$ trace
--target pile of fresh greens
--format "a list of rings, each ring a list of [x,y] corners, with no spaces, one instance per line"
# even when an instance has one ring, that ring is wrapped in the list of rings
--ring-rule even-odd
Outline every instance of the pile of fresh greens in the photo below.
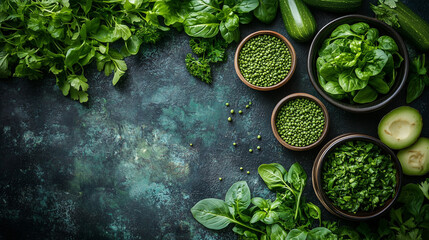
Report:
[[[323,165],[322,176],[322,186],[326,195],[328,196],[334,205],[343,210],[353,213],[361,211],[372,211],[378,207],[383,206],[387,200],[392,198],[395,194],[396,182],[396,170],[389,154],[383,153],[379,147],[372,143],[361,141],[349,141],[335,148],[328,156]]]
[[[409,83],[408,82],[407,92],[406,103],[410,103],[419,97],[423,92],[425,88],[425,87],[429,87],[429,79],[426,64],[425,58],[425,54],[420,55],[422,56],[417,56],[417,57],[413,59],[408,79]]]
[[[298,163],[294,163],[287,172],[282,165],[276,163],[262,164],[257,171],[269,189],[276,192],[276,197],[274,201],[257,197],[251,197],[250,189],[245,181],[239,181],[232,185],[226,193],[225,200],[212,198],[203,199],[194,205],[190,211],[197,221],[209,229],[218,230],[223,229],[233,223],[232,231],[238,235],[238,239],[249,240],[337,240],[350,239],[357,240],[361,239],[366,240],[422,240],[429,236],[429,204],[424,204],[425,196],[429,201],[429,179],[419,184],[409,184],[405,186],[398,200],[400,207],[390,210],[390,215],[379,220],[379,223],[371,227],[364,223],[360,223],[358,227],[354,229],[349,226],[340,226],[337,222],[321,221],[321,210],[311,202],[306,202],[302,193],[307,181],[307,175],[303,169]]]
[[[277,10],[276,0],[173,0],[6,0],[0,1],[0,78],[19,77],[27,77],[31,79],[40,79],[47,72],[55,75],[57,84],[65,96],[69,95],[73,99],[82,102],[88,101],[88,82],[84,72],[86,66],[96,61],[98,71],[103,71],[107,75],[114,73],[112,82],[114,86],[125,73],[127,68],[124,58],[138,53],[141,45],[147,43],[155,43],[160,39],[161,33],[173,27],[179,30],[184,29],[187,34],[193,37],[213,38],[220,33],[227,43],[239,40],[239,24],[250,23],[253,15],[265,22],[272,21],[272,12]],[[223,61],[217,56],[207,58],[205,56],[199,61],[187,56],[186,60],[190,73],[206,82],[211,82],[209,62]],[[216,50],[223,51],[227,47],[222,43],[214,43]],[[159,17],[163,17],[163,23],[159,21]]]
[[[305,197],[302,194],[307,181],[307,175],[301,166],[297,163],[293,164],[288,171],[282,166],[276,163],[270,164],[262,164],[258,169],[258,173],[267,185],[268,188],[276,192],[277,196],[274,201],[257,197],[252,198],[249,187],[246,182],[242,181],[233,184],[226,194],[225,200],[210,198],[199,201],[191,210],[193,215],[196,220],[207,228],[217,230],[225,228],[230,224],[234,224],[233,231],[238,234],[240,239],[260,239],[273,240],[296,239],[336,239],[336,235],[327,228],[321,226],[322,225],[320,209],[312,203],[305,201]],[[312,228],[314,220],[318,222],[319,227]]]
[[[325,92],[337,99],[342,100],[347,100],[351,103],[368,103],[376,100],[379,94],[387,94],[394,83],[396,76],[396,69],[400,67],[403,59],[398,52],[398,47],[395,41],[389,36],[379,36],[379,32],[376,28],[372,28],[366,23],[360,22],[352,25],[346,24],[338,26],[324,42],[319,52],[319,56],[316,61],[319,82]]]

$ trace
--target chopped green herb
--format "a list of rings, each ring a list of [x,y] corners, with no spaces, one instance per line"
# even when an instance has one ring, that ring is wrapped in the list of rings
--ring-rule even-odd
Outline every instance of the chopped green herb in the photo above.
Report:
[[[322,185],[326,194],[332,201],[335,206],[343,210],[353,213],[361,211],[371,211],[378,207],[383,205],[386,201],[394,196],[396,184],[396,170],[389,154],[385,153],[376,145],[372,143],[361,141],[349,141],[335,148],[327,157],[326,161],[323,166],[322,179]]]

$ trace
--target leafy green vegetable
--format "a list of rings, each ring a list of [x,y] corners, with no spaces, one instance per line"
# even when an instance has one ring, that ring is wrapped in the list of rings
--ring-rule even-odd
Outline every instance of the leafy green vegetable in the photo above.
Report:
[[[417,57],[413,59],[412,64],[411,71],[409,75],[409,81],[407,89],[407,93],[406,102],[409,103],[413,102],[416,99],[422,94],[425,88],[425,86],[429,86],[429,78],[427,74],[427,69],[425,65],[425,54],[421,54],[423,55]]]
[[[426,181],[422,182],[419,186],[419,187],[426,198],[429,200],[429,178],[427,178]]]
[[[259,0],[259,6],[254,10],[254,14],[256,18],[265,23],[270,23],[275,19],[278,9],[278,0]]]
[[[400,67],[402,59],[398,52],[398,47],[395,41],[389,36],[379,36],[378,30],[370,27],[367,23],[359,22],[352,25],[347,24],[343,24],[334,29],[329,38],[325,40],[318,54],[316,65],[320,86],[331,96],[339,100],[346,99],[353,103],[364,104],[376,100],[379,94],[387,94],[394,82],[396,75],[396,68]]]
[[[379,147],[371,143],[360,141],[349,141],[335,148],[328,156],[326,161],[323,165],[322,178],[322,186],[327,196],[332,200],[333,204],[343,210],[353,213],[360,211],[371,211],[378,207],[383,205],[388,199],[392,198],[395,192],[396,182],[396,172],[393,161],[390,159],[390,155],[383,153]]]
[[[222,200],[212,198],[208,198],[200,201],[191,209],[192,214],[195,219],[206,227],[210,229],[218,230],[226,227],[234,221],[228,209],[228,205]]]
[[[190,74],[198,78],[204,82],[210,84],[212,81],[211,70],[210,63],[214,63],[221,62],[225,61],[226,57],[225,52],[228,45],[223,39],[215,38],[210,39],[198,38],[192,38],[189,42],[192,51],[200,58],[196,59],[190,53],[185,57],[186,66]]]

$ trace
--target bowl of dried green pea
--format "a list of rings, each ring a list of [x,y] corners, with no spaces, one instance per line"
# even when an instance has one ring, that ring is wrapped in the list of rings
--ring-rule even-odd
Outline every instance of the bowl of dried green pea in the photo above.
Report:
[[[242,40],[236,50],[234,62],[235,69],[238,76],[242,82],[251,88],[261,91],[268,91],[278,89],[290,80],[296,68],[296,54],[294,49],[290,42],[282,35],[276,32],[267,30],[262,30],[249,35]]]
[[[324,104],[318,98],[306,93],[295,93],[285,97],[277,104],[272,113],[271,122],[272,130],[276,138],[282,145],[291,150],[298,151],[303,151],[311,149],[320,144],[326,136],[329,126],[329,117],[328,112]]]

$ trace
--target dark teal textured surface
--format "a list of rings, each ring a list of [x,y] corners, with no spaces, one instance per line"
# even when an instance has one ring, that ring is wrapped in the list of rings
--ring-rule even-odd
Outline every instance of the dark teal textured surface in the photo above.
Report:
[[[0,82],[1,101],[0,109],[0,239],[236,239],[230,230],[216,232],[204,228],[193,219],[189,210],[199,200],[209,197],[223,198],[228,188],[239,179],[247,181],[254,196],[273,197],[257,174],[257,167],[263,163],[278,162],[288,167],[295,161],[301,163],[309,175],[315,156],[322,146],[307,152],[293,152],[282,147],[272,135],[270,123],[271,110],[282,97],[295,92],[307,92],[321,99],[328,108],[331,118],[331,128],[324,142],[342,133],[357,132],[375,136],[378,122],[384,114],[398,106],[405,105],[405,90],[387,107],[374,113],[359,115],[343,111],[329,104],[316,93],[307,76],[306,61],[309,45],[292,42],[297,52],[298,64],[294,77],[284,87],[272,92],[257,92],[245,86],[237,77],[233,65],[233,57],[237,43],[229,47],[227,62],[213,67],[214,84],[209,86],[195,79],[186,72],[184,58],[190,50],[186,34],[170,31],[159,45],[144,47],[139,55],[126,59],[129,69],[125,78],[115,87],[111,86],[111,78],[95,70],[95,66],[88,70],[90,102],[83,105],[62,96],[51,75],[42,81],[12,79]],[[288,38],[279,14],[272,25],[255,22],[242,28],[242,38],[254,31],[265,29],[277,31]],[[411,105],[421,112],[424,119],[423,136],[429,137],[429,90]],[[428,21],[429,2],[421,1],[403,1]],[[325,23],[341,15],[322,13],[312,9],[320,29]],[[322,208],[314,194],[309,179],[304,195]],[[358,12],[371,16],[367,1],[363,1],[365,6]],[[231,124],[227,120],[230,109],[236,110]],[[328,213],[322,209],[324,218],[335,219]],[[249,100],[253,102],[251,108],[244,109]],[[418,179],[406,177],[406,182]],[[248,148],[254,148],[253,153],[249,153]],[[263,150],[255,150],[259,144]],[[256,139],[258,134],[262,136],[261,140]],[[237,110],[244,110],[240,116]],[[235,140],[237,147],[231,145]],[[224,105],[229,101],[230,107]]]

